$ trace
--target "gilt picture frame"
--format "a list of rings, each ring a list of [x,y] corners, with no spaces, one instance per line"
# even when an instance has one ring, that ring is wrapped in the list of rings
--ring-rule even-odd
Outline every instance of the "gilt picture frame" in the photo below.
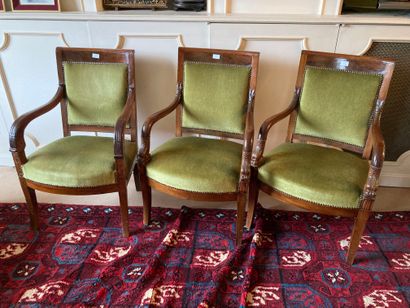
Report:
[[[11,0],[12,6],[12,10],[15,11],[25,11],[23,12],[32,11],[36,11],[45,12],[52,11],[59,12],[61,11],[60,0]]]
[[[103,0],[103,4],[104,8],[109,9],[160,9],[164,9],[168,7],[168,0]]]
[[[6,10],[4,0],[0,0],[0,12],[5,12]]]

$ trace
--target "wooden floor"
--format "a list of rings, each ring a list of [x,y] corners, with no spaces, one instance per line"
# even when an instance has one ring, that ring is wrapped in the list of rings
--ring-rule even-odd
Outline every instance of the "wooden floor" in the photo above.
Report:
[[[381,187],[378,192],[374,210],[377,211],[410,211],[410,188],[395,188]],[[42,203],[86,204],[93,205],[118,205],[118,195],[113,193],[101,195],[87,196],[72,196],[56,195],[38,192],[38,200]],[[0,203],[24,202],[24,197],[20,187],[15,169],[10,167],[0,167]],[[153,206],[173,208],[179,208],[183,205],[200,208],[215,208],[236,209],[236,202],[199,202],[195,201],[179,200],[153,190]],[[278,202],[268,196],[261,193],[260,202],[264,207],[268,208],[286,210],[300,210],[300,209]],[[142,201],[140,192],[136,192],[133,180],[131,180],[128,186],[129,206],[142,206]]]

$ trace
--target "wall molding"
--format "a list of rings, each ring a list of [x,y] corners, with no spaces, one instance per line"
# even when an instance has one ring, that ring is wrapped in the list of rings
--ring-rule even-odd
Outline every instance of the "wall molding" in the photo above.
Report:
[[[126,39],[131,38],[152,39],[175,39],[177,42],[179,47],[185,47],[182,34],[159,34],[161,33],[155,34],[146,33],[142,34],[135,34],[129,33],[131,34],[119,34],[118,33],[117,42],[114,48],[117,49],[122,49],[125,44]]]
[[[214,0],[207,0],[207,13],[210,14],[214,14],[215,11],[215,7]]]
[[[237,12],[232,12],[232,2],[235,1],[242,1],[240,0],[224,0],[223,10],[222,14],[230,14],[235,13]],[[326,12],[326,8],[327,0],[320,0],[319,3],[317,10],[317,14],[320,15],[325,15]],[[208,3],[211,7],[211,11],[207,11],[212,14],[215,12],[215,5],[214,0],[209,0]],[[341,0],[338,0],[338,4],[340,7]],[[275,12],[266,12],[272,14]],[[248,12],[251,13],[253,12]]]
[[[362,51],[357,54],[360,55],[364,55],[371,47],[375,42],[381,42],[390,43],[388,42],[395,43],[410,43],[410,39],[408,37],[398,38],[379,37],[370,37],[365,47]]]
[[[237,45],[236,50],[244,50],[247,42],[250,41],[301,41],[302,43],[302,49],[304,50],[308,50],[308,42],[307,44],[308,39],[307,37],[295,36],[241,36]]]
[[[338,0],[337,5],[337,6],[336,10],[335,15],[337,15],[337,16],[342,14],[343,4],[343,0]]]
[[[65,38],[63,33],[59,32],[4,32],[3,35],[3,40],[0,46],[0,79],[3,85],[4,90],[6,95],[6,99],[8,104],[9,110],[12,116],[13,121],[17,119],[19,115],[18,114],[15,102],[12,95],[7,77],[1,56],[1,53],[8,49],[10,47],[13,36],[40,36],[38,37],[47,36],[57,36],[63,43],[66,47],[70,47],[69,46]],[[40,143],[36,137],[32,134],[26,131],[25,136],[31,140],[36,148],[40,146]]]
[[[381,174],[380,185],[384,186],[405,187],[410,187],[410,151],[407,151],[400,156],[396,161],[385,161],[382,170]]]
[[[321,0],[321,1],[318,8],[318,14],[321,15],[325,15],[326,0]]]
[[[4,32],[3,35],[3,42],[1,46],[0,44],[0,52],[1,52],[7,49],[10,45],[11,40],[12,36],[56,36],[60,38],[66,47],[70,47],[65,38],[64,33],[60,32]]]
[[[322,16],[336,16],[341,15],[343,4],[343,0],[330,1],[326,0],[322,0],[322,2],[320,6],[319,5],[319,10],[318,14]]]

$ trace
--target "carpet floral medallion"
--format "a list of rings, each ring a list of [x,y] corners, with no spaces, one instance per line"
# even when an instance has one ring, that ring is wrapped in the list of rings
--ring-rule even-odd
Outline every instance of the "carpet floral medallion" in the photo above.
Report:
[[[0,208],[0,306],[39,307],[54,305],[58,306],[185,307],[408,307],[410,302],[410,213],[372,213],[353,267],[344,262],[352,226],[352,219],[297,212],[274,212],[258,208],[254,228],[244,234],[243,244],[235,249],[235,210],[169,209],[153,209],[152,224],[144,228],[142,224],[142,208],[130,207],[130,225],[132,235],[128,238],[122,238],[118,207],[59,205],[44,204],[40,206],[40,232],[31,232],[25,204],[2,204]]]

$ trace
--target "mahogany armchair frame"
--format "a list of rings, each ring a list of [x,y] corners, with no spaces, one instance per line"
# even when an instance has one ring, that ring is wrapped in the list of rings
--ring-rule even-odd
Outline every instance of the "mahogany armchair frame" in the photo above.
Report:
[[[380,127],[380,121],[381,113],[387,94],[395,63],[389,60],[368,57],[320,52],[308,51],[303,50],[301,55],[297,79],[293,98],[289,106],[283,111],[266,119],[260,128],[255,150],[251,160],[251,182],[249,192],[249,201],[246,226],[249,230],[252,223],[255,206],[258,200],[259,189],[280,201],[315,212],[327,215],[336,215],[348,217],[356,217],[347,256],[347,263],[352,264],[375,198],[380,174],[384,159],[384,141]],[[258,179],[258,168],[262,162],[265,145],[269,131],[275,124],[289,116],[290,116],[287,134],[286,142],[310,142],[318,145],[335,147],[345,151],[359,154],[363,159],[370,160],[370,164],[367,180],[365,184],[358,209],[351,209],[321,206],[315,203],[300,199],[281,193]],[[332,69],[358,71],[381,74],[383,78],[373,110],[365,144],[363,148],[331,140],[296,134],[295,129],[301,93],[303,86],[305,69],[307,65],[324,67]]]
[[[30,217],[31,227],[34,231],[38,231],[38,208],[35,190],[56,194],[75,195],[87,195],[119,192],[120,207],[123,235],[129,237],[127,185],[133,171],[137,189],[139,191],[138,172],[135,160],[130,172],[126,175],[126,170],[123,149],[125,135],[129,135],[131,141],[137,143],[135,84],[134,63],[134,50],[117,50],[82,48],[70,48],[56,47],[56,54],[59,85],[55,95],[48,103],[18,117],[13,124],[10,131],[10,148],[23,192],[27,203]],[[64,137],[70,136],[73,131],[114,133],[115,183],[94,187],[64,187],[35,182],[25,178],[21,167],[27,162],[25,151],[24,131],[30,122],[51,110],[60,104],[61,108],[63,131]],[[96,63],[123,63],[128,65],[128,94],[123,110],[116,122],[115,127],[109,126],[83,125],[70,125],[68,121],[66,89],[63,68],[63,62]]]
[[[145,225],[149,225],[152,199],[151,192],[151,188],[155,189],[175,197],[183,199],[201,201],[237,201],[236,243],[240,243],[245,219],[245,210],[246,200],[250,177],[250,161],[252,153],[254,133],[254,121],[253,116],[258,64],[259,62],[259,53],[255,52],[236,51],[213,49],[191,48],[186,48],[180,47],[178,51],[178,62],[177,85],[176,96],[170,105],[147,118],[142,128],[141,137],[141,146],[139,150],[138,157],[139,172],[144,209],[143,212],[143,221]],[[150,147],[151,129],[156,122],[173,112],[176,111],[176,128],[175,133],[176,137],[181,137],[183,133],[200,134],[240,140],[243,140],[242,159],[239,182],[238,180],[237,192],[229,193],[210,193],[194,192],[171,187],[149,178],[146,171],[146,166],[150,159]],[[183,101],[183,84],[184,61],[190,61],[210,63],[245,65],[251,65],[251,74],[249,82],[249,88],[246,115],[245,129],[243,134],[236,134],[205,129],[196,129],[183,127],[182,123]],[[214,58],[213,55],[219,55]]]

